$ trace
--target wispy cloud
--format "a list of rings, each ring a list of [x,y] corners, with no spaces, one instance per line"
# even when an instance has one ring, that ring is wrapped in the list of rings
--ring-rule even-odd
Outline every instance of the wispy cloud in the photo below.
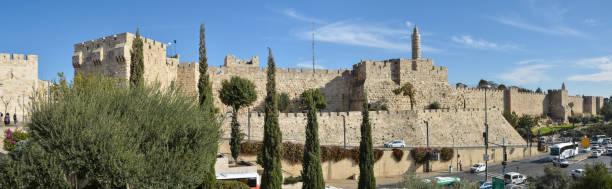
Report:
[[[525,60],[519,61],[514,64],[519,65],[524,65],[526,64],[537,63],[545,61],[542,59],[528,59],[530,60]]]
[[[519,85],[542,82],[551,79],[546,73],[547,70],[553,67],[552,65],[544,64],[533,64],[531,65],[527,65],[516,68],[507,73],[499,75],[499,78],[512,83]]]
[[[588,25],[593,26],[598,26],[600,24],[598,20],[591,18],[587,18],[589,19],[585,19],[583,22]]]
[[[297,67],[306,68],[312,69],[312,61],[301,61],[296,64]],[[317,69],[324,69],[326,68],[318,64],[316,64],[318,62],[315,62],[315,67]],[[319,62],[321,62],[320,60]]]
[[[454,42],[460,44],[464,47],[469,48],[481,49],[494,50],[514,50],[519,49],[518,46],[514,45],[500,45],[496,43],[484,40],[485,39],[476,39],[469,35],[463,35],[461,36],[452,36],[451,39]]]
[[[297,20],[304,21],[312,21],[320,23],[319,27],[315,28],[315,40],[325,42],[349,45],[368,47],[407,52],[411,51],[411,45],[410,41],[406,41],[404,37],[411,35],[412,31],[411,28],[403,27],[396,28],[382,24],[375,24],[364,22],[360,20],[350,20],[330,22],[329,23],[302,15],[292,9],[288,9],[283,12],[288,16]],[[302,39],[312,39],[312,31],[296,31],[297,36]],[[441,52],[442,50],[425,45],[421,45],[421,50],[424,52]],[[411,24],[413,23],[406,22],[404,24]]]
[[[565,35],[583,37],[587,37],[584,33],[578,30],[565,26],[561,25],[557,25],[543,26],[530,23],[524,21],[519,18],[501,17],[490,17],[491,19],[500,23],[521,29],[552,35]]]
[[[301,21],[317,23],[324,23],[324,21],[310,17],[300,14],[296,11],[292,9],[285,9],[282,13],[290,17]]]
[[[409,28],[411,28],[415,25],[413,23],[409,21],[405,21],[405,25]]]
[[[612,81],[612,65],[611,56],[603,56],[605,57],[600,57],[585,59],[580,60],[576,62],[576,65],[586,68],[593,69],[597,70],[597,72],[589,74],[577,75],[570,76],[567,80],[577,81],[600,82]]]

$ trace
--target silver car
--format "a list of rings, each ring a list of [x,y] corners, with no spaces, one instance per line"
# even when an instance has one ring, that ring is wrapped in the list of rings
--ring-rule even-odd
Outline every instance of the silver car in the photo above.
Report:
[[[394,140],[392,141],[384,144],[384,146],[387,148],[404,148],[406,146],[404,141],[402,140]]]

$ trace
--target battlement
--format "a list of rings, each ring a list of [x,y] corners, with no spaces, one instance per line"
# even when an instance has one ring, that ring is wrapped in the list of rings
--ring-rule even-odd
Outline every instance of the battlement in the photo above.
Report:
[[[177,66],[179,70],[193,69],[195,70],[199,68],[199,63],[193,62],[183,62],[179,64],[177,65],[179,66]]]
[[[454,86],[455,90],[466,92],[480,92],[484,93],[486,91],[491,94],[502,93],[504,92],[504,90],[496,89],[491,89],[473,88],[467,88],[459,87],[455,87]]]
[[[252,60],[244,59],[238,59],[234,56],[236,55],[226,55],[225,59],[224,60],[224,64],[226,67],[243,66],[255,67],[259,67],[259,58],[258,56],[254,56],[250,59]]]
[[[0,64],[10,65],[17,66],[24,65],[38,64],[38,56],[36,55],[13,54],[4,53],[0,53]]]
[[[369,111],[370,116],[387,115],[400,115],[400,116],[425,114],[436,113],[448,114],[465,113],[483,113],[484,115],[485,109],[483,108],[468,108],[464,109],[437,109],[415,110],[406,110],[384,111]],[[326,118],[329,117],[361,117],[361,111],[346,111],[344,112],[319,112],[317,116]],[[308,113],[302,112],[289,112],[287,113],[280,113],[278,117],[282,119],[287,118],[306,118]],[[240,114],[238,115],[248,114],[252,117],[263,117],[265,114],[262,112],[258,112],[252,111],[252,112]],[[491,113],[492,112],[501,112],[502,110],[498,108],[490,108],[487,110]]]

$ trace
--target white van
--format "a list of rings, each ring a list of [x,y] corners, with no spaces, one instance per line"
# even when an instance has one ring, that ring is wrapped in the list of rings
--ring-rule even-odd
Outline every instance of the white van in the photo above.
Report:
[[[525,183],[526,179],[526,177],[525,176],[520,174],[520,173],[513,172],[509,172],[504,175],[504,180],[506,184],[518,184]]]

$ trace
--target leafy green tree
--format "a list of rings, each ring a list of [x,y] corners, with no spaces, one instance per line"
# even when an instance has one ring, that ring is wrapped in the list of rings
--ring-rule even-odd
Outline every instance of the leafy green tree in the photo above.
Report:
[[[278,98],[278,107],[280,111],[286,112],[288,109],[291,103],[291,101],[288,95],[288,94],[283,92]]]
[[[205,182],[204,175],[214,161],[207,157],[214,156],[219,138],[219,124],[216,120],[206,116],[190,97],[174,91],[159,90],[159,86],[130,87],[128,83],[109,78],[88,74],[86,78],[77,80],[72,84],[60,84],[51,101],[36,98],[32,103],[31,122],[27,125],[31,140],[20,156],[3,156],[0,162],[9,162],[0,166],[0,188],[14,188],[18,186],[25,188],[194,188]]]
[[[366,102],[363,103],[362,112],[361,137],[359,152],[359,165],[360,171],[358,185],[358,189],[373,189],[376,187],[376,183],[374,175],[374,157],[372,139],[371,129],[371,125],[369,119],[369,114],[367,100],[366,96]]]
[[[130,82],[132,86],[134,86],[141,85],[144,81],[144,61],[143,46],[143,42],[140,35],[139,28],[137,28],[136,35],[132,43],[132,49],[130,52],[131,57],[130,66]]]
[[[233,111],[232,115],[231,128],[231,133],[230,148],[232,156],[236,162],[238,157],[240,153],[240,146],[242,141],[243,135],[240,130],[240,126],[237,120],[238,113],[241,107],[249,106],[257,99],[257,95],[255,91],[255,87],[254,83],[246,79],[241,78],[237,76],[232,76],[230,80],[226,80],[222,81],[222,85],[219,91],[219,97],[222,103],[228,106],[232,107]]]
[[[605,120],[610,121],[612,120],[612,100],[606,100],[604,103],[604,104],[600,111],[603,116]]]
[[[265,99],[265,114],[263,148],[258,155],[262,161],[264,169],[261,180],[261,189],[280,189],[282,185],[282,175],[281,164],[282,152],[281,150],[282,134],[279,127],[278,118],[278,104],[276,96],[275,62],[270,48],[268,48],[269,52],[268,62],[266,91],[267,95]]]
[[[504,117],[508,123],[512,126],[516,128],[518,125],[518,116],[515,112],[505,111],[504,110],[503,115]]]
[[[539,94],[543,93],[543,90],[539,87],[538,87],[535,92],[536,93],[541,93]]]
[[[393,93],[396,95],[402,94],[404,96],[408,96],[410,100],[411,111],[412,109],[413,111],[413,107],[416,103],[414,99],[416,91],[416,90],[412,84],[408,82],[407,82],[399,88],[393,90]]]
[[[507,89],[507,88],[504,84],[500,84],[497,88],[499,90],[503,90]]]
[[[308,109],[311,102],[310,102],[306,99],[309,99],[311,97],[315,104],[315,107],[320,111],[326,108],[327,106],[327,104],[323,95],[320,91],[319,89],[307,89],[309,90],[305,90],[301,95],[301,100],[302,106],[304,109]]]
[[[215,109],[213,101],[212,85],[207,71],[208,67],[206,52],[205,33],[205,29],[204,24],[201,24],[200,29],[199,59],[199,70],[200,76],[198,81],[199,103],[201,109],[205,111],[203,112],[210,115],[204,115],[213,118],[217,118],[213,115],[215,114]],[[215,167],[214,165],[216,161],[216,154],[211,154],[210,158],[211,158],[213,162],[210,167],[208,171],[204,173],[206,177],[203,184],[203,188],[214,188],[216,181]],[[218,143],[214,143],[217,150],[218,150]],[[174,82],[172,82],[171,88],[174,89]]]
[[[607,189],[612,188],[612,176],[607,170],[606,165],[599,163],[592,166],[586,164],[586,171],[584,176],[580,176],[573,186],[572,188],[580,189],[584,188],[595,189]]]
[[[306,133],[306,140],[305,147],[302,164],[303,168],[302,173],[303,189],[319,189],[325,187],[321,165],[321,153],[318,134],[317,109],[315,106],[314,93],[310,93],[304,100],[309,103],[308,107]]]
[[[569,177],[564,173],[562,172],[560,168],[552,166],[553,165],[546,165],[544,168],[544,175],[537,178],[536,181],[536,185],[535,183],[537,189],[569,189],[571,185],[570,181],[571,181]]]

